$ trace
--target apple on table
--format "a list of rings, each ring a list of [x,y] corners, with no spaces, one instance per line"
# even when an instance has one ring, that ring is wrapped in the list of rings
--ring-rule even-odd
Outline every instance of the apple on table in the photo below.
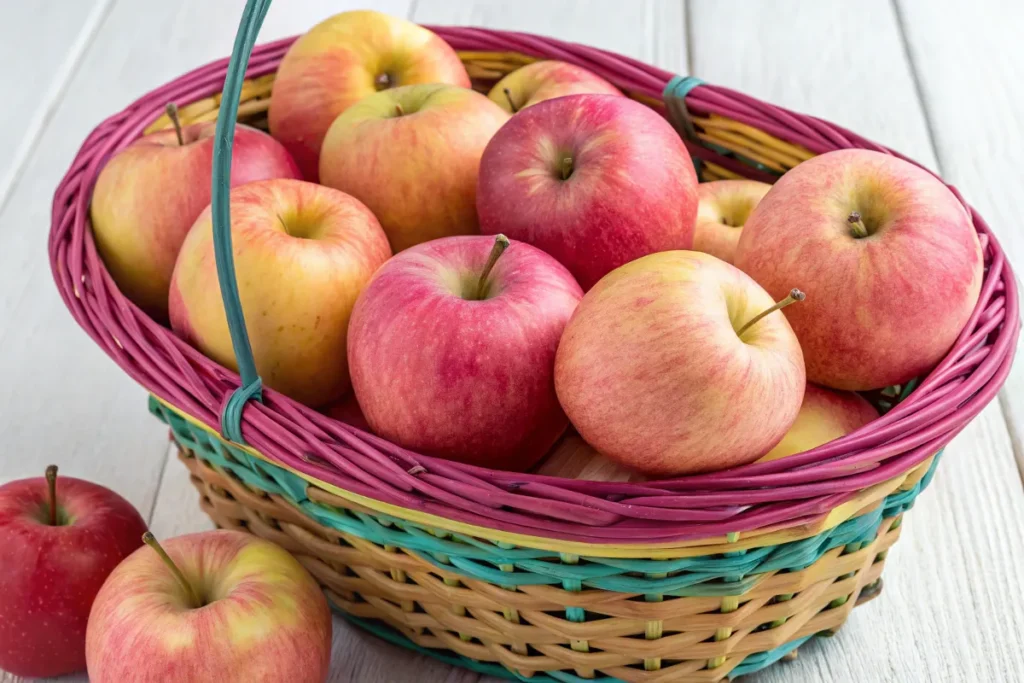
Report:
[[[749,276],[717,258],[699,252],[675,251],[651,254],[612,271],[587,293],[566,327],[556,357],[555,384],[560,403],[583,438],[605,456],[630,469],[656,478],[718,470],[755,461],[779,442],[797,417],[805,387],[804,359],[796,337],[779,309],[804,298],[798,289],[776,304]]]
[[[541,60],[519,68],[499,80],[488,93],[489,98],[508,112],[513,114],[541,101],[574,94],[602,94],[623,96],[621,91],[605,79],[582,67],[570,63],[554,60]]]
[[[744,226],[736,252],[736,264],[774,296],[782,296],[795,281],[814,295],[806,303],[786,313],[805,353],[808,380],[837,389],[866,390],[901,384],[930,370],[945,356],[965,326],[978,301],[983,275],[983,255],[970,215],[953,193],[931,173],[895,156],[867,150],[849,149],[826,153],[799,164],[780,178],[757,206]]]
[[[266,385],[313,408],[341,398],[350,388],[346,351],[347,329],[352,306],[373,273],[391,254],[386,238],[376,218],[362,203],[341,191],[298,180],[270,180],[237,187],[230,194],[232,244],[238,289],[256,366]],[[208,208],[198,219],[183,244],[171,281],[170,317],[173,331],[218,363],[233,369],[237,367],[220,291],[214,253],[211,213]]]
[[[162,546],[147,532],[145,540],[149,547],[139,548],[113,571],[94,600],[86,637],[86,655],[91,683],[168,683],[174,681],[208,681],[220,683],[322,683],[328,677],[332,627],[330,611],[321,589],[297,560],[279,546],[250,534],[223,530],[192,534],[170,539]]]
[[[85,645],[87,621],[94,599],[111,571],[138,547],[147,526],[134,507],[118,494],[97,484],[70,477],[57,477],[57,468],[50,465],[44,477],[14,481],[0,486],[0,625],[0,669],[25,677],[53,677],[86,669]]]
[[[691,248],[697,207],[697,181],[692,161],[680,137],[666,120],[648,107],[627,98],[608,95],[573,95],[540,102],[516,114],[493,136],[481,159],[476,205],[483,234],[504,234],[542,249],[564,264],[586,291],[610,270],[653,252]]]
[[[698,184],[699,202],[694,235],[693,250],[710,254],[728,263],[733,263],[736,249],[745,222],[758,203],[771,188],[769,184],[751,180],[733,180],[729,179]]]
[[[476,206],[477,181],[481,155],[494,134],[510,116],[479,92],[442,83],[401,87],[373,94],[354,104],[333,122],[324,140],[320,160],[320,182],[350,194],[366,204],[378,218],[395,253],[419,243],[443,237],[479,233]]]
[[[424,243],[396,255],[379,270],[355,306],[349,331],[349,360],[354,391],[369,425],[380,435],[416,452],[493,468],[524,471],[536,463],[564,431],[568,423],[555,395],[553,379],[554,358],[562,331],[583,293],[568,271],[550,256],[529,245],[485,236],[456,236]]]
[[[179,123],[175,106],[169,104],[168,111],[174,129],[155,132],[137,140],[113,156],[100,172],[92,197],[91,222],[97,249],[108,271],[123,294],[158,321],[166,321],[168,314],[168,293],[174,265],[185,236],[199,215],[211,202],[211,173],[216,122],[198,123],[183,127]],[[259,180],[300,177],[298,167],[282,145],[264,132],[238,124],[234,141],[230,182],[232,187]]]
[[[468,88],[471,84],[465,68],[455,51],[434,33],[407,20],[368,10],[342,12],[316,25],[289,47],[277,70],[268,113],[269,130],[292,153],[307,180],[317,182],[320,168],[319,159],[324,138],[335,118],[353,104],[374,93],[411,84],[445,83]],[[400,155],[400,150],[392,147],[391,154]]]

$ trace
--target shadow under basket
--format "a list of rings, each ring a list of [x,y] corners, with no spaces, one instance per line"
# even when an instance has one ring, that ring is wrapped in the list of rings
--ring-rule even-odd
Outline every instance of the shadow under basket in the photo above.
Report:
[[[812,537],[749,549],[658,560],[582,556],[498,542],[427,527],[359,507],[191,423],[153,398],[150,411],[168,424],[206,512],[220,528],[243,530],[274,542],[291,551],[320,583],[333,607],[354,623],[394,643],[479,672],[515,680],[571,682],[586,681],[717,681],[755,671],[794,654],[799,646],[815,635],[833,636],[853,608],[879,595],[882,585],[881,573],[888,550],[900,535],[902,515],[930,481],[940,457],[927,459],[899,488],[868,510]]]
[[[932,477],[944,446],[994,398],[1009,372],[1020,327],[1016,281],[998,242],[982,218],[965,202],[984,251],[985,274],[978,306],[947,356],[926,377],[870,396],[882,415],[861,429],[806,453],[718,472],[650,483],[598,482],[490,470],[418,455],[262,388],[253,362],[231,263],[226,176],[236,120],[264,128],[274,74],[292,38],[252,48],[269,0],[248,0],[232,58],[203,66],[149,93],[99,125],[88,137],[55,194],[48,254],[58,290],[76,321],[121,368],[150,392],[150,410],[169,426],[206,511],[217,525],[269,538],[294,553],[322,585],[333,606],[353,622],[393,642],[473,670],[514,680],[558,682],[709,683],[738,677],[790,656],[810,637],[835,633],[855,606],[879,594],[885,557],[900,533],[902,516]],[[184,123],[216,119],[213,210],[218,272],[240,373],[235,373],[205,357],[128,301],[116,287],[97,252],[89,220],[89,201],[97,176],[109,157],[146,133],[170,125],[163,108],[176,101]],[[896,153],[837,126],[601,50],[532,35],[470,28],[430,27],[458,51],[477,89],[486,92],[501,76],[537,59],[560,59],[588,68],[668,118],[686,143],[702,180],[745,177],[770,182],[813,155],[849,147]]]

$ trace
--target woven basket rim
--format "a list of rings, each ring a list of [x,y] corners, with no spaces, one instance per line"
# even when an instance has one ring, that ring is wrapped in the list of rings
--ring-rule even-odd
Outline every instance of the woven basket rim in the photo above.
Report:
[[[906,400],[858,431],[806,453],[714,473],[648,483],[595,482],[492,470],[422,456],[334,420],[268,389],[265,403],[247,406],[241,428],[246,441],[265,456],[339,488],[405,508],[492,528],[554,537],[641,543],[702,538],[772,526],[797,525],[850,499],[860,491],[912,469],[942,448],[995,396],[1009,372],[1020,327],[1016,282],[1001,247],[982,217],[950,186],[968,211],[981,240],[987,268],[979,303],[951,351]],[[238,386],[239,376],[202,355],[146,316],[117,290],[95,249],[88,218],[89,200],[97,175],[109,156],[135,140],[161,113],[167,100],[185,104],[220,92],[228,60],[222,59],[194,70],[150,92],[99,125],[86,140],[54,195],[49,246],[51,266],[60,294],[77,322],[121,368],[158,398],[216,430],[224,402]],[[573,62],[592,70],[638,98],[659,100],[672,74],[615,53],[530,34],[477,28],[428,26],[458,50],[509,52]],[[816,153],[855,146],[900,155],[831,123],[785,110],[719,86],[699,85],[684,98],[692,116],[724,116]],[[248,65],[248,79],[273,72],[294,37],[257,46]],[[689,140],[686,146],[698,157],[737,164]]]

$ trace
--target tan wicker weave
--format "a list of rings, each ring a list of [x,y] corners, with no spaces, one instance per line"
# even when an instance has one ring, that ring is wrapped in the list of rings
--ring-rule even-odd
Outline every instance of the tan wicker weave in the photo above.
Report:
[[[182,449],[179,454],[201,496],[201,507],[219,527],[249,531],[289,549],[317,579],[336,606],[359,618],[383,620],[422,647],[447,649],[477,660],[498,662],[523,675],[571,667],[582,678],[592,677],[596,668],[630,683],[709,683],[728,679],[728,671],[748,654],[767,651],[801,636],[837,631],[853,607],[878,595],[886,551],[900,536],[898,518],[884,520],[885,532],[865,548],[846,554],[838,547],[801,572],[763,573],[756,587],[740,598],[668,598],[660,602],[646,602],[641,595],[595,590],[571,593],[553,586],[525,586],[513,591],[448,573],[405,550],[379,545],[320,525],[279,497],[254,490]],[[577,624],[564,619],[564,605],[576,605],[605,618]],[[309,498],[325,495],[310,486]],[[333,498],[333,504],[352,507],[340,498]],[[629,667],[641,663],[645,670]]]

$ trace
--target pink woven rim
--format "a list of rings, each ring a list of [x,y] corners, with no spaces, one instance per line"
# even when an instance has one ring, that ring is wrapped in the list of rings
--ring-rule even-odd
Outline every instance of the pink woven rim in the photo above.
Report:
[[[677,542],[769,527],[795,526],[826,513],[868,487],[904,473],[941,449],[995,396],[1009,372],[1020,328],[1017,291],[1010,265],[985,222],[966,202],[985,252],[986,274],[978,306],[949,354],[904,402],[864,428],[822,447],[789,458],[663,482],[639,484],[592,482],[491,470],[421,456],[309,409],[269,389],[264,404],[251,403],[243,413],[242,432],[248,444],[267,457],[344,490],[397,506],[487,528],[564,540],[622,545]],[[48,253],[56,283],[73,317],[120,367],[153,394],[217,430],[224,402],[239,385],[239,377],[200,354],[144,314],[116,289],[95,250],[87,210],[96,175],[111,154],[130,144],[161,113],[166,102],[189,103],[221,91],[227,65],[226,58],[197,69],[153,91],[99,125],[86,140],[55,193]],[[626,90],[658,99],[672,74],[627,57],[585,46],[532,35],[472,28],[430,27],[458,50],[511,51],[572,62],[592,70]],[[720,114],[816,152],[853,147],[896,153],[828,122],[776,107],[725,88],[702,84],[685,97],[691,114]],[[246,75],[251,78],[274,71],[294,37],[255,48]],[[698,145],[690,145],[694,154],[754,178],[764,175],[732,159],[726,159]]]

